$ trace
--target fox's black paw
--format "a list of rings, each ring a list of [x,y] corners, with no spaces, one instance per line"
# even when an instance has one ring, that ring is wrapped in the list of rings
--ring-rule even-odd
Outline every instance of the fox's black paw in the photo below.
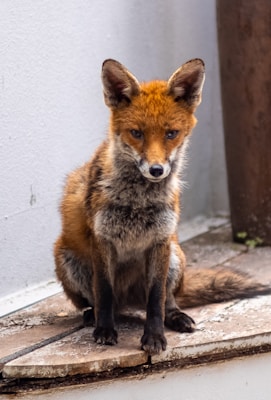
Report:
[[[83,314],[83,323],[85,327],[90,326],[94,326],[95,324],[95,320],[94,309],[92,308],[88,308],[90,309],[85,310]]]
[[[107,345],[113,345],[117,344],[118,340],[117,341],[118,336],[117,331],[112,327],[113,328],[109,328],[97,327],[94,331],[93,335],[96,343],[98,344]]]
[[[160,354],[162,350],[163,351],[166,350],[167,342],[165,336],[162,334],[158,334],[144,333],[144,334],[141,339],[142,349],[143,350],[150,355]]]
[[[177,309],[173,309],[175,310],[171,310],[166,313],[165,324],[167,327],[175,331],[182,332],[193,332],[195,329],[195,322],[191,317]]]

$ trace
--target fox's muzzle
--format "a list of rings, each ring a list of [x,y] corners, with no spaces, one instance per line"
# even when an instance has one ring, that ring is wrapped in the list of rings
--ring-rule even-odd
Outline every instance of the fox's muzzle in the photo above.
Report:
[[[153,182],[158,182],[162,180],[168,176],[170,174],[171,170],[171,166],[170,166],[169,162],[167,162],[163,164],[153,163],[155,164],[150,164],[145,160],[141,160],[141,161],[138,166],[139,169],[142,175],[149,180]]]

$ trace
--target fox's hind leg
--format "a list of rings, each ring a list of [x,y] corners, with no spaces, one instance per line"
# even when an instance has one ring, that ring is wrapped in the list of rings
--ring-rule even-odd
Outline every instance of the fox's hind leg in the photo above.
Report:
[[[84,313],[84,325],[92,325],[94,322],[93,302],[92,287],[92,271],[90,261],[82,260],[76,255],[74,251],[68,248],[63,245],[61,238],[56,242],[54,251],[56,267],[56,274],[61,283],[66,294],[77,308],[81,310],[83,309],[87,309]]]
[[[175,331],[182,332],[193,332],[195,325],[194,320],[189,316],[181,311],[177,305],[174,294],[178,291],[180,293],[183,280],[183,275],[185,267],[185,257],[178,243],[172,242],[171,245],[170,263],[167,280],[167,290],[165,310],[165,325],[169,328]]]

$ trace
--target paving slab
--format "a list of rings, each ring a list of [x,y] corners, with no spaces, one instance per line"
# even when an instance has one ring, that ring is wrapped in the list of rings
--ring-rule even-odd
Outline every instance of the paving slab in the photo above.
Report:
[[[94,344],[92,336],[93,328],[84,328],[77,332],[44,347],[19,358],[6,364],[3,371],[3,377],[14,377],[27,378],[31,377],[40,378],[46,378],[61,377],[69,375],[88,374],[106,371],[110,371],[116,368],[127,368],[144,364],[148,362],[148,357],[146,353],[140,350],[139,342],[142,330],[135,329],[132,335],[130,329],[120,331],[117,346],[105,346]]]
[[[245,272],[249,274],[254,277],[260,282],[264,284],[271,285],[271,247],[257,247],[249,250],[245,253],[226,261],[224,264],[225,267],[237,269]]]
[[[231,228],[229,224],[221,226],[181,244],[181,246],[186,256],[187,262],[187,267],[191,266],[199,268],[210,268],[222,264],[226,261],[231,259],[247,251],[247,247],[241,244],[235,243],[231,241]]]
[[[46,299],[32,306],[0,319],[0,339],[1,343],[0,352],[0,370],[7,361],[32,350],[37,347],[41,346],[49,341],[57,340],[58,338],[75,330],[78,330],[82,324],[82,317],[75,309],[71,302],[67,300],[66,296],[62,293]]]
[[[168,332],[167,336],[168,340],[168,349],[158,356],[152,356],[152,363],[159,363],[167,361],[180,360],[195,358],[210,357],[219,354],[224,355],[224,359],[228,358],[227,354],[247,352],[265,346],[271,346],[271,321],[270,317],[271,301],[271,296],[263,296],[247,300],[240,300],[231,306],[221,310],[219,313],[198,324],[197,329],[193,334],[177,334],[173,332]]]

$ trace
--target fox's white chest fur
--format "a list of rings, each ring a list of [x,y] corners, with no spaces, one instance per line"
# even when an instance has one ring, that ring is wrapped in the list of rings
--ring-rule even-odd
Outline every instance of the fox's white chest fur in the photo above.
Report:
[[[120,261],[124,261],[147,249],[152,245],[161,241],[176,231],[178,216],[174,210],[171,200],[171,189],[175,184],[176,177],[172,176],[168,177],[167,180],[160,183],[152,183],[146,180],[140,173],[133,164],[122,177],[108,179],[104,188],[108,201],[105,207],[96,214],[94,227],[97,235],[112,243]]]

